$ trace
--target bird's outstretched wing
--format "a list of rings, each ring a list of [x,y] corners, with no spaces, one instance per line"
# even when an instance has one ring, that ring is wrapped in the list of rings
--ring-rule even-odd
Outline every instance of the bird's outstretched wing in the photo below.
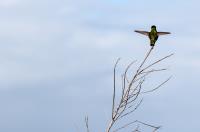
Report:
[[[149,34],[149,32],[145,31],[143,31],[135,30],[135,32],[148,36]]]
[[[157,32],[158,35],[165,35],[170,34],[170,32]]]

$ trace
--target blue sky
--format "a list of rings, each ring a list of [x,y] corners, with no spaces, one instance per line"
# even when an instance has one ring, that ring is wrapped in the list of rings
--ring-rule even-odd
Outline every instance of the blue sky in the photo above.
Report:
[[[173,77],[167,84],[157,91],[149,95],[145,96],[143,104],[136,114],[132,115],[133,119],[138,119],[155,124],[162,125],[161,132],[177,131],[186,132],[200,130],[199,120],[200,102],[199,104],[200,84],[198,77],[200,74],[200,63],[199,59],[200,55],[200,32],[199,1],[195,0],[186,1],[176,0],[161,1],[155,0],[151,1],[111,0],[53,0],[0,0],[0,7],[0,104],[0,131],[5,132],[60,132],[77,131],[82,132],[84,129],[84,116],[89,115],[92,131],[104,131],[110,115],[112,88],[112,71],[113,65],[118,57],[122,57],[122,62],[119,67],[120,71],[126,63],[127,64],[134,59],[141,60],[149,48],[148,39],[133,32],[136,29],[145,30],[149,30],[151,25],[155,24],[159,30],[172,32],[171,35],[160,37],[152,55],[152,60],[162,57],[171,53],[176,53],[173,57],[167,60],[160,65],[162,67],[169,67],[169,71],[159,76],[152,76],[151,83],[156,83],[166,77],[173,75]]]

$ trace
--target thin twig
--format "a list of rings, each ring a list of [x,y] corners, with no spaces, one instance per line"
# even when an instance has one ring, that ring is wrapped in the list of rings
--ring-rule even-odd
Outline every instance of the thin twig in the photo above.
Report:
[[[135,111],[141,104],[143,100],[143,98],[136,106],[134,109],[128,112],[121,116],[122,119],[123,117],[128,115]],[[129,107],[130,109],[133,105]]]
[[[144,94],[155,91],[156,90],[162,86],[169,81],[172,77],[170,77],[167,79],[159,85],[153,89],[148,91],[141,92],[141,94]]]
[[[114,80],[112,104],[112,117],[110,121],[106,130],[106,132],[110,132],[115,123],[120,119],[127,116],[132,113],[137,109],[138,109],[142,102],[142,100],[137,104],[134,103],[137,102],[138,102],[139,96],[142,94],[152,92],[154,91],[165,84],[171,78],[169,78],[153,89],[151,90],[142,92],[142,84],[144,83],[145,79],[148,75],[152,73],[161,71],[165,71],[167,69],[153,69],[149,70],[149,68],[153,67],[156,64],[168,58],[174,54],[171,54],[160,59],[150,64],[145,67],[144,66],[151,53],[153,49],[153,46],[147,53],[137,69],[135,74],[130,78],[127,77],[128,71],[132,65],[135,61],[134,61],[131,63],[126,67],[124,72],[121,77],[122,83],[122,91],[119,103],[116,103],[116,68],[120,59],[117,60],[114,66],[114,71],[113,80]],[[158,129],[160,128],[158,127],[141,122],[136,120],[136,121],[128,123],[119,128],[114,130],[113,132],[115,132],[122,129],[127,127],[137,122],[143,125],[154,128],[154,132]],[[139,132],[139,129],[135,129],[135,131]]]
[[[89,130],[89,125],[88,116],[86,116],[85,119],[85,123],[87,131],[87,132],[91,132]]]
[[[112,118],[113,120],[113,116],[115,107],[115,97],[116,85],[116,81],[115,83],[116,79],[115,81],[116,75],[116,67],[118,63],[120,60],[120,59],[119,57],[116,63],[115,62],[114,71],[114,80],[113,93],[113,98],[112,111]]]
[[[148,66],[141,70],[140,72],[142,72],[147,69],[160,62],[163,60],[168,58],[172,56],[173,55],[175,55],[173,53],[169,55],[162,58],[157,61],[156,61]]]
[[[151,127],[157,130],[158,128],[159,130],[161,126],[155,126],[142,122],[137,120],[137,122],[149,127]]]
[[[121,127],[118,128],[113,131],[114,132],[116,132],[129,126],[137,122],[137,120],[134,121],[126,124]]]
[[[145,58],[139,67],[137,71],[137,73],[138,73],[146,61],[150,54],[153,49],[153,47],[151,47],[151,48],[147,54]]]

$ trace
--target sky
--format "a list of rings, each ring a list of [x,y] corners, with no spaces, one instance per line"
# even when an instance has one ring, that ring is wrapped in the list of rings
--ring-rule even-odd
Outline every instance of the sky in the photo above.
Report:
[[[156,0],[148,1],[142,0],[138,1],[128,0],[30,0],[0,0],[0,54],[0,131],[5,132],[81,132],[85,131],[84,122],[84,117],[88,114],[91,131],[104,131],[109,120],[111,109],[113,79],[113,68],[115,61],[120,57],[121,59],[118,76],[125,66],[133,60],[141,61],[146,53],[150,49],[148,39],[141,35],[134,33],[134,30],[150,30],[151,25],[156,25],[159,31],[171,31],[171,35],[160,37],[148,63],[160,58],[169,54],[174,53],[172,57],[159,64],[159,67],[167,67],[169,70],[159,75],[152,76],[147,85],[157,84],[172,75],[172,79],[165,85],[153,93],[144,96],[144,100],[140,108],[130,118],[133,120],[137,119],[149,123],[162,126],[161,132],[179,131],[184,132],[200,130],[200,120],[199,115],[200,107],[199,96],[200,92],[199,88],[200,84],[198,77],[200,74],[200,47],[199,43],[200,39],[200,18],[198,14],[200,10],[199,6],[200,2],[196,0],[185,1],[179,0],[160,1]]]

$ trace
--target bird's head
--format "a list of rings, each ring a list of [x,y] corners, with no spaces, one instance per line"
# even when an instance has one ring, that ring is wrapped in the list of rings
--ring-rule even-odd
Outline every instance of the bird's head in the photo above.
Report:
[[[152,24],[151,29],[156,29],[156,27],[157,26],[153,25]]]

